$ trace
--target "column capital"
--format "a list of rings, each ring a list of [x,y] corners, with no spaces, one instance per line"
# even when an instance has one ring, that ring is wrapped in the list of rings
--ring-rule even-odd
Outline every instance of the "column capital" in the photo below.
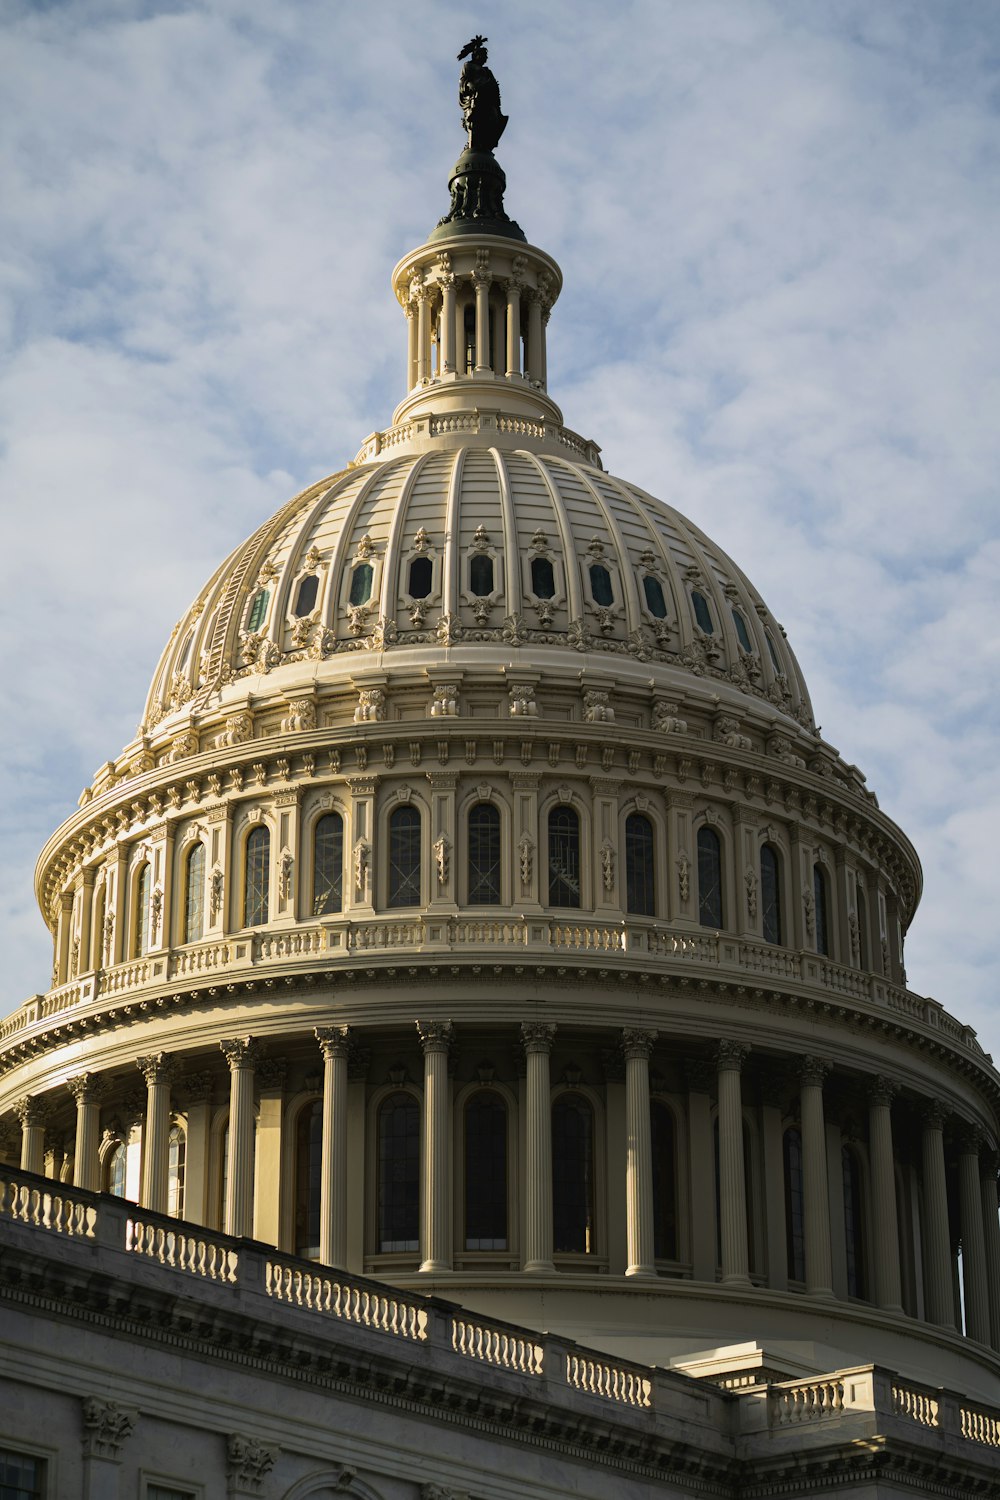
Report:
[[[348,1057],[351,1051],[352,1041],[351,1028],[345,1025],[339,1026],[315,1027],[314,1036],[319,1044],[324,1060],[329,1060],[335,1057]]]
[[[750,1051],[749,1046],[729,1039],[721,1039],[715,1048],[714,1055],[717,1070],[721,1072],[728,1071],[741,1072],[744,1062]]]
[[[886,1106],[891,1106],[893,1099],[899,1094],[900,1086],[898,1082],[887,1075],[879,1074],[869,1081],[867,1087],[867,1097],[871,1105]]]
[[[648,1061],[652,1053],[658,1034],[655,1030],[647,1030],[624,1028],[621,1037],[621,1045],[626,1059],[640,1059]]]
[[[986,1139],[985,1133],[982,1127],[967,1122],[963,1122],[957,1134],[958,1145],[960,1154],[978,1157]]]
[[[169,1084],[174,1078],[176,1071],[176,1060],[173,1055],[167,1052],[157,1052],[140,1057],[136,1059],[136,1066],[143,1074],[149,1087],[156,1084]]]
[[[221,1040],[220,1047],[232,1072],[242,1069],[253,1071],[260,1057],[260,1046],[257,1040],[251,1036]]]
[[[52,1104],[48,1097],[24,1095],[13,1105],[13,1112],[23,1127],[30,1128],[44,1125],[52,1111]]]
[[[139,1414],[136,1409],[123,1406],[116,1402],[91,1397],[83,1400],[82,1407],[84,1431],[83,1444],[85,1457],[93,1457],[118,1460],[121,1448],[134,1429]]]
[[[822,1087],[825,1080],[832,1068],[832,1064],[827,1060],[807,1053],[799,1061],[798,1074],[801,1085]]]
[[[262,1445],[254,1439],[238,1434],[230,1434],[227,1438],[227,1478],[231,1485],[236,1484],[241,1488],[252,1487],[253,1492],[258,1492],[265,1477],[270,1473],[280,1450],[276,1447]]]
[[[540,1022],[523,1022],[520,1028],[522,1043],[526,1054],[551,1054],[556,1028],[555,1023]]]
[[[67,1080],[66,1085],[78,1104],[82,1102],[97,1103],[107,1095],[109,1087],[109,1079],[103,1074],[92,1072],[84,1072]]]
[[[454,1040],[456,1030],[450,1021],[421,1023],[418,1019],[415,1024],[423,1051],[425,1055],[432,1053],[447,1053]]]
[[[924,1102],[920,1111],[924,1127],[931,1130],[943,1131],[944,1126],[951,1113],[943,1101],[932,1097]]]

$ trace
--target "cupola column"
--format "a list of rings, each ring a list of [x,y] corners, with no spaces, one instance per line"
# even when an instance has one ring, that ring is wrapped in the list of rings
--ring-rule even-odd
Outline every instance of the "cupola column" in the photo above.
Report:
[[[990,1342],[990,1316],[984,1231],[982,1213],[982,1197],[979,1154],[982,1132],[970,1128],[961,1139],[959,1161],[960,1216],[962,1242],[962,1263],[966,1332],[968,1337],[988,1346]]]
[[[44,1170],[45,1136],[45,1122],[48,1112],[40,1099],[30,1096],[24,1096],[15,1105],[14,1112],[21,1125],[22,1135],[20,1164],[21,1170],[42,1175]]]
[[[507,320],[506,375],[508,379],[521,378],[521,352],[520,311],[521,283],[517,277],[512,276],[508,282],[507,293]]]
[[[222,1041],[220,1045],[230,1069],[229,1149],[224,1212],[224,1232],[238,1237],[251,1236],[253,1224],[253,1200],[255,1131],[254,1108],[254,1079],[259,1050],[257,1042],[250,1036]]]
[[[146,1078],[147,1098],[143,1138],[143,1163],[141,1201],[143,1207],[157,1213],[167,1213],[168,1193],[170,1111],[170,1086],[175,1070],[174,1059],[169,1053],[161,1052],[137,1058],[137,1066]]]
[[[74,894],[70,889],[61,893],[59,903],[59,911],[57,924],[56,965],[56,984],[61,985],[66,983],[69,977],[69,962]]]
[[[1000,1219],[998,1213],[997,1155],[994,1150],[979,1153],[985,1250],[990,1308],[990,1341],[993,1348],[1000,1351]]]
[[[84,870],[81,895],[78,972],[85,972],[95,966],[91,963],[92,949],[92,925],[96,871],[93,865]]]
[[[808,1055],[803,1059],[800,1071],[801,1088],[800,1097],[803,1159],[804,1241],[807,1291],[813,1296],[833,1297],[832,1278],[831,1233],[826,1139],[823,1097],[823,1082],[830,1069],[830,1064]]]
[[[447,375],[456,373],[456,280],[453,272],[446,270],[441,277],[442,312],[441,317],[441,355],[442,373]]]
[[[556,1027],[552,1023],[532,1022],[521,1024],[521,1035],[527,1062],[526,1090],[527,1094],[525,1172],[525,1243],[523,1269],[529,1273],[554,1272],[553,1253],[551,1112],[550,1057]]]
[[[473,282],[475,290],[476,332],[475,374],[480,375],[492,373],[490,363],[489,318],[489,294],[491,283],[491,278],[488,267],[489,259],[489,252],[481,249],[477,254],[477,266],[473,274]]]
[[[622,1044],[625,1060],[627,1154],[626,1161],[627,1276],[656,1276],[653,1223],[653,1191],[649,1069],[649,1062],[657,1032],[625,1029],[622,1034]]]
[[[939,1101],[931,1101],[925,1109],[923,1123],[923,1245],[925,1266],[927,1310],[929,1321],[952,1330],[956,1325],[943,1138],[945,1111]]]
[[[100,1131],[100,1100],[102,1096],[104,1080],[97,1074],[85,1072],[68,1080],[67,1085],[76,1102],[76,1127],[74,1169],[74,1185],[89,1191],[100,1191],[100,1166],[99,1153]]]
[[[750,1286],[747,1230],[741,1079],[741,1072],[749,1047],[724,1039],[716,1050],[719,1141],[719,1192],[722,1282]]]
[[[406,387],[408,391],[413,390],[417,383],[418,341],[418,326],[415,306],[413,302],[408,302],[404,309],[407,320],[408,351],[407,356],[407,378]]]
[[[416,382],[419,386],[430,379],[430,355],[431,351],[430,334],[430,314],[429,293],[426,287],[421,286],[417,293],[417,359]]]
[[[891,1114],[892,1101],[898,1091],[898,1084],[880,1074],[869,1087],[869,1139],[871,1159],[873,1221],[875,1299],[879,1307],[889,1311],[902,1312],[899,1243]]]
[[[350,1048],[350,1029],[345,1026],[316,1028],[315,1035],[324,1057],[324,1078],[321,1157],[320,1220],[320,1261],[324,1264],[345,1269],[347,1261],[347,1160],[348,1059]]]
[[[543,340],[541,299],[537,290],[531,290],[528,294],[528,309],[527,376],[533,382],[541,384],[543,380],[543,363],[542,348]]]
[[[421,1272],[433,1274],[452,1270],[450,1201],[451,1200],[450,1093],[448,1073],[448,1054],[455,1031],[450,1022],[416,1023],[424,1057],[424,1094],[423,1169],[421,1175]]]

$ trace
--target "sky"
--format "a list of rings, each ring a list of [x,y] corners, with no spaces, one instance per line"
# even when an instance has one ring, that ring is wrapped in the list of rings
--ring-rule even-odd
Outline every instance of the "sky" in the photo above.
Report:
[[[404,395],[405,323],[388,287],[393,264],[425,238],[447,206],[447,174],[462,145],[455,53],[484,30],[510,122],[499,149],[511,216],[562,265],[566,284],[549,326],[549,386],[569,426],[600,443],[606,468],[676,505],[736,558],[785,627],[803,668],[823,735],[855,764],[921,853],[926,887],[905,951],[909,983],[969,1023],[1000,1060],[1000,783],[994,771],[1000,734],[1000,9],[993,0],[620,0],[504,0],[503,4],[240,0],[0,0],[0,537],[2,860],[0,867],[1,1014],[47,986],[52,948],[33,897],[34,859],[98,768],[131,739],[167,634],[221,558],[294,492],[343,466]]]

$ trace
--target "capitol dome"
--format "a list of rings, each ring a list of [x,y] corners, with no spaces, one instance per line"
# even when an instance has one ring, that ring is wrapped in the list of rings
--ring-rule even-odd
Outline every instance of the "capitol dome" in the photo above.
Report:
[[[406,328],[406,391],[388,426],[365,439],[353,463],[294,497],[229,556],[176,625],[154,675],[135,740],[106,762],[39,857],[36,892],[53,937],[53,982],[0,1024],[0,1108],[7,1149],[27,1172],[128,1200],[135,1242],[169,1260],[175,1227],[219,1255],[251,1236],[268,1248],[270,1275],[308,1301],[330,1270],[447,1296],[491,1320],[553,1330],[624,1360],[670,1365],[732,1388],[870,1362],[989,1400],[1000,1374],[1000,1237],[996,1209],[1000,1078],[969,1027],[907,987],[902,944],[921,892],[914,848],[816,726],[806,685],[782,628],[740,568],[679,510],[670,474],[661,500],[603,470],[597,445],[569,430],[548,391],[546,326],[563,281],[558,265],[507,220],[492,152],[467,150],[453,173],[451,212],[392,273]]]

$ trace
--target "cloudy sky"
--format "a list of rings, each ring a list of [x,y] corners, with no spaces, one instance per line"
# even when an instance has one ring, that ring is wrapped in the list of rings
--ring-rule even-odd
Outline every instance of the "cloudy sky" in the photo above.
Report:
[[[784,624],[806,672],[823,735],[864,768],[886,811],[910,833],[925,863],[925,895],[906,948],[910,984],[973,1024],[1000,1058],[1000,796],[995,768],[1000,727],[1000,504],[1000,9],[993,0],[618,0],[508,0],[502,5],[321,0],[3,0],[0,80],[5,106],[0,162],[0,455],[3,815],[0,903],[4,1012],[47,983],[52,953],[31,892],[35,855],[99,766],[133,735],[154,663],[173,623],[223,555],[294,491],[343,465],[403,394],[405,327],[387,286],[392,265],[430,231],[447,202],[446,173],[464,140],[455,98],[458,48],[484,29],[511,123],[500,149],[511,214],[563,267],[567,285],[550,325],[550,386],[570,425],[601,443],[607,467],[679,506],[740,561]]]

